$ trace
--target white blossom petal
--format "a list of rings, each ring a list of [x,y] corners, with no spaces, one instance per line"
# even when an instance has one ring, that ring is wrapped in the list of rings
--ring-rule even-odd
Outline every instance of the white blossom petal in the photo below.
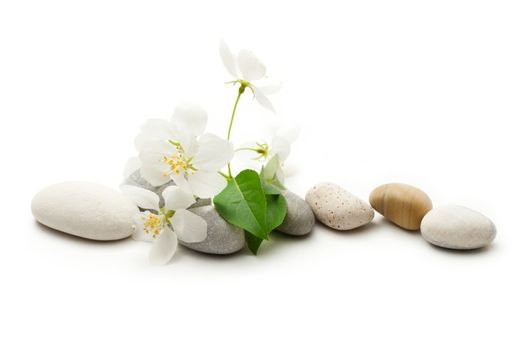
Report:
[[[135,145],[136,149],[140,152],[145,143],[152,141],[159,140],[167,140],[177,138],[175,131],[172,124],[166,120],[162,119],[149,119],[141,126],[141,130],[135,139]]]
[[[205,134],[200,137],[198,141],[199,146],[198,150],[194,156],[193,163],[197,169],[208,171],[217,171],[221,169],[229,163],[233,157],[233,145],[228,141],[211,134]]]
[[[295,125],[284,128],[281,128],[276,131],[275,135],[283,138],[289,142],[290,144],[296,141],[298,138],[300,134],[300,128],[298,125]]]
[[[162,196],[165,200],[165,210],[172,210],[176,211],[180,209],[185,209],[195,203],[195,199],[192,193],[188,192],[177,186],[170,186],[163,190]]]
[[[173,256],[177,248],[178,242],[176,234],[169,228],[166,228],[154,239],[152,247],[150,252],[149,259],[151,263],[157,265],[161,265],[165,264],[169,262]]]
[[[261,170],[261,166],[264,159],[258,159],[260,155],[254,151],[248,149],[255,149],[259,147],[255,142],[245,142],[240,144],[238,150],[235,154],[232,164],[233,164],[235,169],[241,168],[244,169],[250,169],[258,172]]]
[[[153,240],[153,235],[147,233],[144,229],[144,224],[146,220],[148,215],[151,214],[148,210],[144,212],[136,214],[133,218],[134,226],[134,231],[132,235],[132,238],[136,240],[150,242],[154,241]]]
[[[196,136],[202,135],[205,129],[208,120],[208,116],[206,110],[197,104],[186,103],[184,104],[180,104],[176,107],[171,120],[175,127],[179,129],[184,132],[188,132]]]
[[[280,176],[284,179],[289,177],[296,176],[299,172],[300,174],[300,168],[296,165],[298,164],[292,164],[288,163],[282,167],[281,171],[281,175],[278,173],[277,172],[278,179],[280,179],[279,175]],[[284,181],[282,181],[280,182],[284,184]]]
[[[133,158],[129,158],[125,165],[123,173],[123,177],[124,181],[128,179],[135,171],[139,170],[141,166],[141,162],[139,158],[137,157],[131,157]]]
[[[278,84],[265,85],[263,86],[257,85],[257,88],[265,95],[275,94],[275,93],[279,92],[282,88],[282,84],[280,83]]]
[[[140,171],[142,177],[153,186],[160,186],[166,184],[171,180],[169,176],[168,177],[169,165],[161,161],[165,155],[169,155],[173,152],[172,145],[165,141],[151,141],[144,144],[139,155],[142,165]]]
[[[270,150],[272,154],[278,155],[280,161],[283,162],[287,159],[290,153],[291,147],[289,142],[285,139],[279,136],[274,136],[271,143]]]
[[[176,185],[186,192],[191,193],[193,193],[188,181],[185,175],[181,173],[177,174],[173,174],[171,177],[171,178]]]
[[[221,40],[219,48],[219,53],[222,61],[225,67],[230,74],[236,79],[238,79],[239,75],[235,58],[231,52],[228,46],[225,42],[224,40]]]
[[[177,210],[175,214],[170,220],[179,239],[187,243],[191,243],[200,242],[206,239],[207,233],[207,224],[205,220],[199,216],[187,210],[181,209],[183,210]]]
[[[239,52],[237,61],[239,69],[242,75],[243,79],[248,81],[257,80],[263,78],[266,73],[266,68],[258,58],[251,51],[243,49]]]
[[[176,128],[174,124],[172,124],[174,129],[173,133],[173,137],[168,140],[178,142],[182,147],[186,155],[191,156],[195,151],[197,146],[196,137],[190,130],[180,129],[182,128]],[[170,147],[174,147],[171,144]]]
[[[244,142],[240,144],[235,153],[235,160],[242,161],[242,162],[254,160],[254,159],[259,157],[261,155],[254,150],[261,148],[260,147],[259,145],[265,143],[266,142],[260,141],[261,142],[254,141],[250,141],[248,142]],[[258,160],[256,164],[260,164]]]
[[[227,183],[225,178],[216,172],[208,172],[200,170],[195,173],[188,178],[188,182],[191,188],[191,192],[195,195],[200,198],[211,198],[220,192],[225,187]]]
[[[146,209],[151,209],[159,211],[159,196],[155,193],[146,189],[140,187],[129,185],[121,185],[120,188],[122,192],[136,204],[139,208]]]
[[[276,114],[276,112],[271,102],[263,92],[257,87],[253,87],[255,94],[255,98],[260,105]]]
[[[163,175],[163,172],[158,170],[157,168],[146,166],[142,166],[140,170],[141,177],[145,180],[151,185],[156,187],[161,186],[169,182],[170,178]]]

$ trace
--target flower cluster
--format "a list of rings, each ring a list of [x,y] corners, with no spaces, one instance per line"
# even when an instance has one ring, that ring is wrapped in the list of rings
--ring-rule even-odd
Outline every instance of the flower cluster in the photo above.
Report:
[[[236,153],[251,153],[249,160],[261,164],[271,164],[272,173],[268,176],[268,168],[262,177],[256,174],[258,180],[242,187],[253,192],[253,187],[259,182],[258,191],[269,191],[271,180],[282,186],[284,180],[280,166],[290,153],[290,145],[294,137],[288,137],[281,133],[276,133],[269,142],[261,141],[242,145],[235,150],[230,140],[234,118],[241,95],[248,89],[259,104],[275,113],[275,110],[267,95],[277,92],[281,86],[265,84],[266,68],[251,51],[242,50],[235,56],[225,43],[221,42],[219,50],[220,56],[227,70],[235,79],[229,82],[239,87],[229,125],[226,139],[205,132],[208,116],[206,111],[198,105],[186,104],[177,106],[170,120],[150,119],[140,129],[134,143],[139,156],[129,161],[125,173],[129,174],[138,168],[142,178],[154,187],[169,185],[162,193],[165,203],[164,208],[159,206],[160,197],[148,189],[123,184],[122,191],[134,200],[138,207],[144,210],[135,219],[135,239],[154,242],[149,259],[155,263],[166,263],[171,259],[176,249],[178,239],[188,243],[203,241],[206,237],[207,225],[205,220],[187,210],[198,199],[214,198],[215,207],[221,216],[229,222],[240,227],[257,238],[257,246],[254,252],[258,249],[259,239],[266,239],[274,224],[258,231],[243,223],[251,218],[259,223],[268,221],[265,216],[267,207],[266,196],[279,196],[279,215],[272,215],[281,223],[287,208],[283,208],[284,199],[278,191],[263,193],[251,204],[241,192],[238,200],[225,206],[223,202],[230,200],[236,193],[228,194],[231,188],[240,188],[239,183],[244,177],[233,177],[230,162]],[[249,207],[248,212],[241,214],[244,207]],[[257,211],[257,205],[264,209]],[[227,173],[222,171],[227,165]]]

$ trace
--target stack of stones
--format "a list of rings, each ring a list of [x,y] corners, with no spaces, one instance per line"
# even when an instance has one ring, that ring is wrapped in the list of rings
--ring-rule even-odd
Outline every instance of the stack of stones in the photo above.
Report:
[[[420,230],[424,239],[437,246],[453,249],[475,249],[490,245],[496,234],[495,226],[488,218],[470,209],[459,206],[445,206],[434,209],[430,198],[422,191],[412,186],[401,184],[388,184],[377,187],[370,195],[370,204],[333,183],[320,183],[308,191],[305,200],[290,191],[283,192],[287,202],[287,214],[283,222],[275,231],[294,236],[304,236],[313,231],[316,220],[333,229],[344,231],[351,230],[367,225],[374,217],[374,209],[394,224],[406,230]],[[46,187],[36,195],[32,202],[32,212],[37,221],[44,225],[69,234],[93,240],[105,241],[122,239],[131,236],[133,231],[133,217],[140,211],[128,198],[118,191],[101,185],[84,182],[66,182]],[[190,210],[204,219],[208,226],[208,234],[206,240],[196,243],[178,242],[188,248],[202,253],[223,255],[234,253],[244,248],[246,243],[243,230],[228,223],[219,215],[209,200],[197,202]],[[147,183],[137,171],[126,180],[126,184],[142,187],[155,192],[162,198],[161,194],[166,186],[154,187]]]
[[[313,210],[317,219],[327,226],[337,230],[350,230],[370,223],[374,216],[374,209],[392,223],[406,230],[413,231],[421,231],[422,237],[429,242],[440,247],[452,249],[465,250],[481,248],[487,246],[494,240],[496,233],[495,225],[485,216],[475,211],[465,207],[454,205],[443,206],[433,209],[432,201],[426,193],[415,187],[406,184],[394,183],[382,185],[373,190],[369,198],[370,205],[337,185],[329,183],[320,183],[309,190],[306,196],[306,200]]]
[[[32,202],[32,211],[36,220],[46,226],[68,234],[92,240],[107,241],[123,239],[133,235],[133,218],[139,211],[135,204],[119,191],[102,185],[86,182],[65,182],[49,186],[37,193]],[[226,222],[217,212],[209,199],[199,201],[192,206],[191,211],[200,216],[207,222],[208,236],[203,242],[191,243],[179,240],[180,244],[192,250],[204,253],[222,255],[231,254],[242,250],[245,246],[245,238],[243,230]],[[302,198],[290,191],[285,191],[284,195],[287,202],[287,215],[283,223],[275,231],[293,236],[303,236],[311,232],[315,224],[315,217],[309,206]],[[138,170],[126,180],[125,184],[132,185],[145,188],[158,194],[162,202],[162,192],[169,184],[157,187],[152,186],[141,177]]]
[[[208,232],[207,237],[204,241],[196,243],[189,243],[179,240],[180,244],[190,249],[204,253],[222,255],[234,253],[241,250],[245,245],[245,238],[243,230],[228,223],[218,214],[210,200],[206,202],[199,202],[190,210],[206,220],[208,227]],[[309,234],[313,229],[315,222],[314,214],[308,205],[302,198],[290,191],[285,191],[283,194],[287,202],[287,214],[284,221],[276,230],[281,233],[287,234],[293,236],[301,236]],[[126,180],[126,184],[145,188],[156,193],[162,198],[162,191],[168,186],[173,184],[171,183],[158,187],[153,187],[141,177],[140,172],[138,170]]]

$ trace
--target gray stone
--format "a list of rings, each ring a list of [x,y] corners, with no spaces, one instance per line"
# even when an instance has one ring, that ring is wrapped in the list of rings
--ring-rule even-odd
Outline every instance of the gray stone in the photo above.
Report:
[[[423,218],[421,225],[421,231],[423,238],[432,244],[445,248],[463,250],[482,248],[490,244],[494,239],[496,235],[496,228],[492,221],[480,213],[465,207],[453,205],[439,207],[432,210]]]
[[[371,222],[374,216],[374,212],[372,208],[369,204],[337,185],[330,183],[319,183],[308,191],[306,195],[306,202],[309,204],[318,220],[327,226],[337,230],[350,230],[367,224]]]
[[[191,209],[189,210],[203,218],[207,223],[207,236],[204,241],[195,243],[189,243],[179,240],[179,243],[184,246],[193,250],[205,253],[222,255],[235,253],[240,250],[245,246],[245,240],[244,231],[240,228],[234,226],[225,221],[217,212],[213,206],[209,205]]]
[[[125,180],[123,184],[135,186],[143,188],[153,192],[157,194],[160,199],[159,204],[161,208],[164,206],[164,198],[162,197],[162,193],[164,189],[175,184],[171,181],[164,185],[160,186],[153,186],[143,178],[140,173],[140,170],[136,170]],[[196,203],[191,206],[191,208],[194,208],[202,206],[211,205],[211,199],[198,199]]]
[[[311,232],[315,224],[315,217],[310,207],[306,201],[294,193],[289,191],[284,191],[283,194],[287,202],[287,213],[283,222],[276,230],[290,235],[299,236],[305,235]]]
[[[136,170],[125,180],[123,184],[135,186],[143,188],[153,192],[157,194],[160,199],[159,204],[161,208],[164,206],[164,200],[162,196],[162,193],[167,186],[173,185],[173,182],[171,181],[164,185],[160,186],[153,186],[143,178],[140,173],[140,170]]]
[[[133,231],[133,218],[139,211],[135,204],[119,191],[102,185],[86,182],[65,182],[46,187],[34,196],[31,206],[33,215],[38,222],[53,229],[84,238],[103,241],[123,239],[132,235]]]

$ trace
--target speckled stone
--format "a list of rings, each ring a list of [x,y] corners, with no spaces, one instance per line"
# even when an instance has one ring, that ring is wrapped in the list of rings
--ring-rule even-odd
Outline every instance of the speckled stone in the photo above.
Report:
[[[133,231],[133,216],[139,212],[135,204],[119,191],[102,185],[86,182],[65,182],[46,187],[34,196],[31,206],[32,212],[36,220],[42,224],[59,231],[88,239],[104,241],[123,239],[132,235]]]
[[[317,219],[327,226],[337,230],[350,230],[367,224],[371,222],[374,216],[374,212],[369,204],[337,185],[330,183],[320,183],[309,190],[305,199],[312,209]]]
[[[207,236],[204,241],[195,243],[189,243],[179,240],[180,244],[190,249],[204,253],[222,255],[234,253],[242,249],[245,245],[245,240],[244,231],[240,228],[234,226],[225,221],[217,212],[213,206],[209,205],[196,208],[190,210],[204,219],[207,223]]]
[[[306,201],[294,193],[289,191],[284,191],[283,196],[285,197],[287,204],[287,213],[283,222],[276,230],[283,233],[296,236],[302,236],[311,232],[315,224],[315,217],[310,207]]]
[[[452,205],[438,207],[432,210],[423,218],[421,225],[421,232],[424,239],[437,246],[452,249],[464,250],[481,248],[490,244],[494,239],[496,235],[496,228],[492,221],[480,213],[462,206]]]

